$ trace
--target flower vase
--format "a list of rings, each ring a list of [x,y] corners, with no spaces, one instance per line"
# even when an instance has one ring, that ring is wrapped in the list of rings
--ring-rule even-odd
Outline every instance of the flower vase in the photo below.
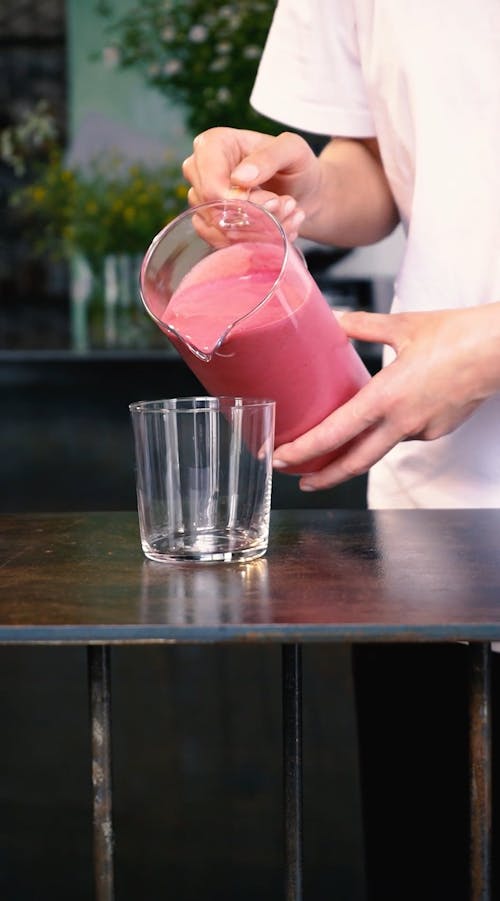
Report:
[[[104,268],[102,259],[90,260],[86,257],[78,255],[71,260],[70,273],[71,321],[72,346],[76,352],[86,352],[104,345]]]
[[[130,348],[151,346],[157,334],[142,305],[139,292],[139,272],[142,256],[130,254],[108,254],[102,257],[91,260],[82,256],[75,257],[72,262],[71,279],[71,321],[73,350],[84,352],[95,349]]]

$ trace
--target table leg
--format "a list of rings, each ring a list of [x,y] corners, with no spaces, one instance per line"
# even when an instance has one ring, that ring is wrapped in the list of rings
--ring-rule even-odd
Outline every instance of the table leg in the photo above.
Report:
[[[283,726],[284,817],[285,831],[285,871],[286,901],[302,901],[303,852],[303,823],[302,818],[303,796],[302,769],[302,678],[301,647],[297,645],[284,645],[282,649]]]
[[[492,776],[491,747],[491,648],[489,643],[470,644],[470,759],[471,847],[471,901],[491,901],[491,846],[492,824],[492,798],[491,794]]]
[[[113,901],[114,895],[112,802],[111,757],[110,646],[90,645],[88,649],[88,669],[91,730],[93,816],[93,852],[95,897],[96,901]]]

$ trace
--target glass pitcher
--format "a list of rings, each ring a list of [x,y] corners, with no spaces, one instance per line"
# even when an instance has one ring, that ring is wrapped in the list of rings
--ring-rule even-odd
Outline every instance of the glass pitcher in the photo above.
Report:
[[[237,199],[204,203],[186,211],[166,226],[153,240],[143,260],[140,277],[141,297],[148,313],[167,336],[210,395],[233,395],[271,398],[276,401],[276,447],[294,439],[324,419],[329,413],[352,397],[371,377],[311,276],[299,251],[290,243],[279,221],[268,211],[250,201]],[[300,473],[311,472],[324,467],[332,455],[310,460]]]

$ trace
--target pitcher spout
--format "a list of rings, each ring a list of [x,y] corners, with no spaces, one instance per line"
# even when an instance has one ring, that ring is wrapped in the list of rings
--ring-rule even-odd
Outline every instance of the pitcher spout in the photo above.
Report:
[[[289,314],[286,299],[280,287],[288,262],[289,246],[284,229],[271,213],[245,199],[238,199],[201,204],[184,213],[157,235],[147,252],[141,269],[140,290],[142,301],[149,314],[187,360],[209,363],[233,330],[239,331],[250,318],[257,317],[270,300],[274,301],[270,318]]]
[[[201,361],[206,363],[210,362],[216,350],[222,342],[223,337],[222,335],[213,349],[202,349],[194,344],[188,337],[179,333],[176,329],[166,323],[162,328],[181,353],[187,351]]]

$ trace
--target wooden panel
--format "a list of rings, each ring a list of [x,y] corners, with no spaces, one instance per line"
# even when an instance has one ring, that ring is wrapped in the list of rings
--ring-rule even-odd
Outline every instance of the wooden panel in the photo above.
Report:
[[[500,557],[497,546],[500,527],[500,511],[303,511],[274,511],[268,556],[247,565],[166,565],[147,562],[140,551],[136,513],[0,516],[0,641],[102,641],[125,642],[164,641],[204,642],[237,641],[316,641],[500,639]]]

